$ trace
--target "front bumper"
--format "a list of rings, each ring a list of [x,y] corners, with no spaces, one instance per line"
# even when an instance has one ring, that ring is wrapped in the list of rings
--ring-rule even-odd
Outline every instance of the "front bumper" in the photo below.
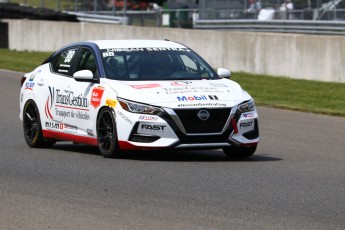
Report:
[[[187,110],[169,109],[165,108],[166,114],[159,116],[151,116],[135,114],[122,111],[128,117],[133,120],[131,128],[129,126],[130,133],[118,132],[120,148],[124,150],[139,149],[176,148],[181,149],[206,148],[204,149],[215,148],[213,149],[231,146],[255,146],[259,141],[258,115],[256,110],[245,113],[240,113],[236,106],[232,108],[221,108],[207,109],[211,117],[206,121],[199,119],[196,114],[201,109],[191,109]]]

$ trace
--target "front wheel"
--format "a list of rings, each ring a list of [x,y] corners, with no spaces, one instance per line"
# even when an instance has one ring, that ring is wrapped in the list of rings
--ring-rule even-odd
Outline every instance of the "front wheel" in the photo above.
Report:
[[[44,138],[43,136],[41,123],[40,120],[39,110],[38,110],[37,106],[33,100],[30,100],[25,104],[23,112],[23,128],[25,140],[28,145],[33,148],[39,148],[50,147],[55,143],[54,140]]]
[[[118,143],[118,141],[116,131],[116,126],[114,116],[114,111],[109,108],[105,108],[100,111],[100,112],[98,116],[97,123],[97,130],[98,144],[100,152],[104,157],[108,158],[112,158],[121,154],[122,153],[119,148]]]
[[[232,147],[227,147],[223,148],[223,151],[229,158],[234,159],[243,159],[251,156],[255,153],[257,146],[244,147],[242,146],[230,146]]]

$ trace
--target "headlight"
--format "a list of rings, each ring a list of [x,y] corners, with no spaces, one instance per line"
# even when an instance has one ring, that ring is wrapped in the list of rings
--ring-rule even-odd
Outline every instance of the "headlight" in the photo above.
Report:
[[[119,98],[118,99],[119,103],[124,110],[134,113],[146,114],[155,115],[159,115],[165,112],[164,111],[164,110],[158,107],[147,105],[129,101]]]
[[[253,99],[249,101],[243,103],[238,106],[238,110],[243,113],[245,112],[254,111],[255,109],[255,104]]]

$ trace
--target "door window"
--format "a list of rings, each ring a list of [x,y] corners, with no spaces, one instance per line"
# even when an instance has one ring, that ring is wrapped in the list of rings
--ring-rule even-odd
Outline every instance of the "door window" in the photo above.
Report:
[[[76,64],[77,67],[75,71],[85,70],[89,70],[95,75],[93,76],[98,76],[98,71],[95,57],[93,53],[90,49],[86,48],[82,48],[81,50],[78,58]]]
[[[70,71],[76,55],[78,48],[74,48],[66,50],[65,50],[61,52],[56,56],[52,62],[52,68],[53,72],[65,75],[70,75]]]

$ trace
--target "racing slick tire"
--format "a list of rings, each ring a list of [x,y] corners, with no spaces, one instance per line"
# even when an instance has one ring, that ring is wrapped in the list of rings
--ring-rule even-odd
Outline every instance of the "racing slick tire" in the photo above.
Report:
[[[223,152],[231,159],[243,159],[251,156],[255,153],[257,146],[244,147],[242,146],[230,146],[232,147],[227,147],[223,148]]]
[[[47,139],[43,137],[42,129],[39,112],[37,106],[33,100],[29,100],[25,105],[24,107],[23,114],[23,129],[25,140],[28,145],[33,148],[48,148],[52,146],[55,142],[55,141],[51,139]]]
[[[97,126],[96,124],[97,132],[97,137],[99,150],[103,157],[108,158],[113,158],[121,155],[122,151],[119,148],[115,122],[114,115],[114,110],[113,110],[109,108],[105,107],[99,113],[97,120]]]

